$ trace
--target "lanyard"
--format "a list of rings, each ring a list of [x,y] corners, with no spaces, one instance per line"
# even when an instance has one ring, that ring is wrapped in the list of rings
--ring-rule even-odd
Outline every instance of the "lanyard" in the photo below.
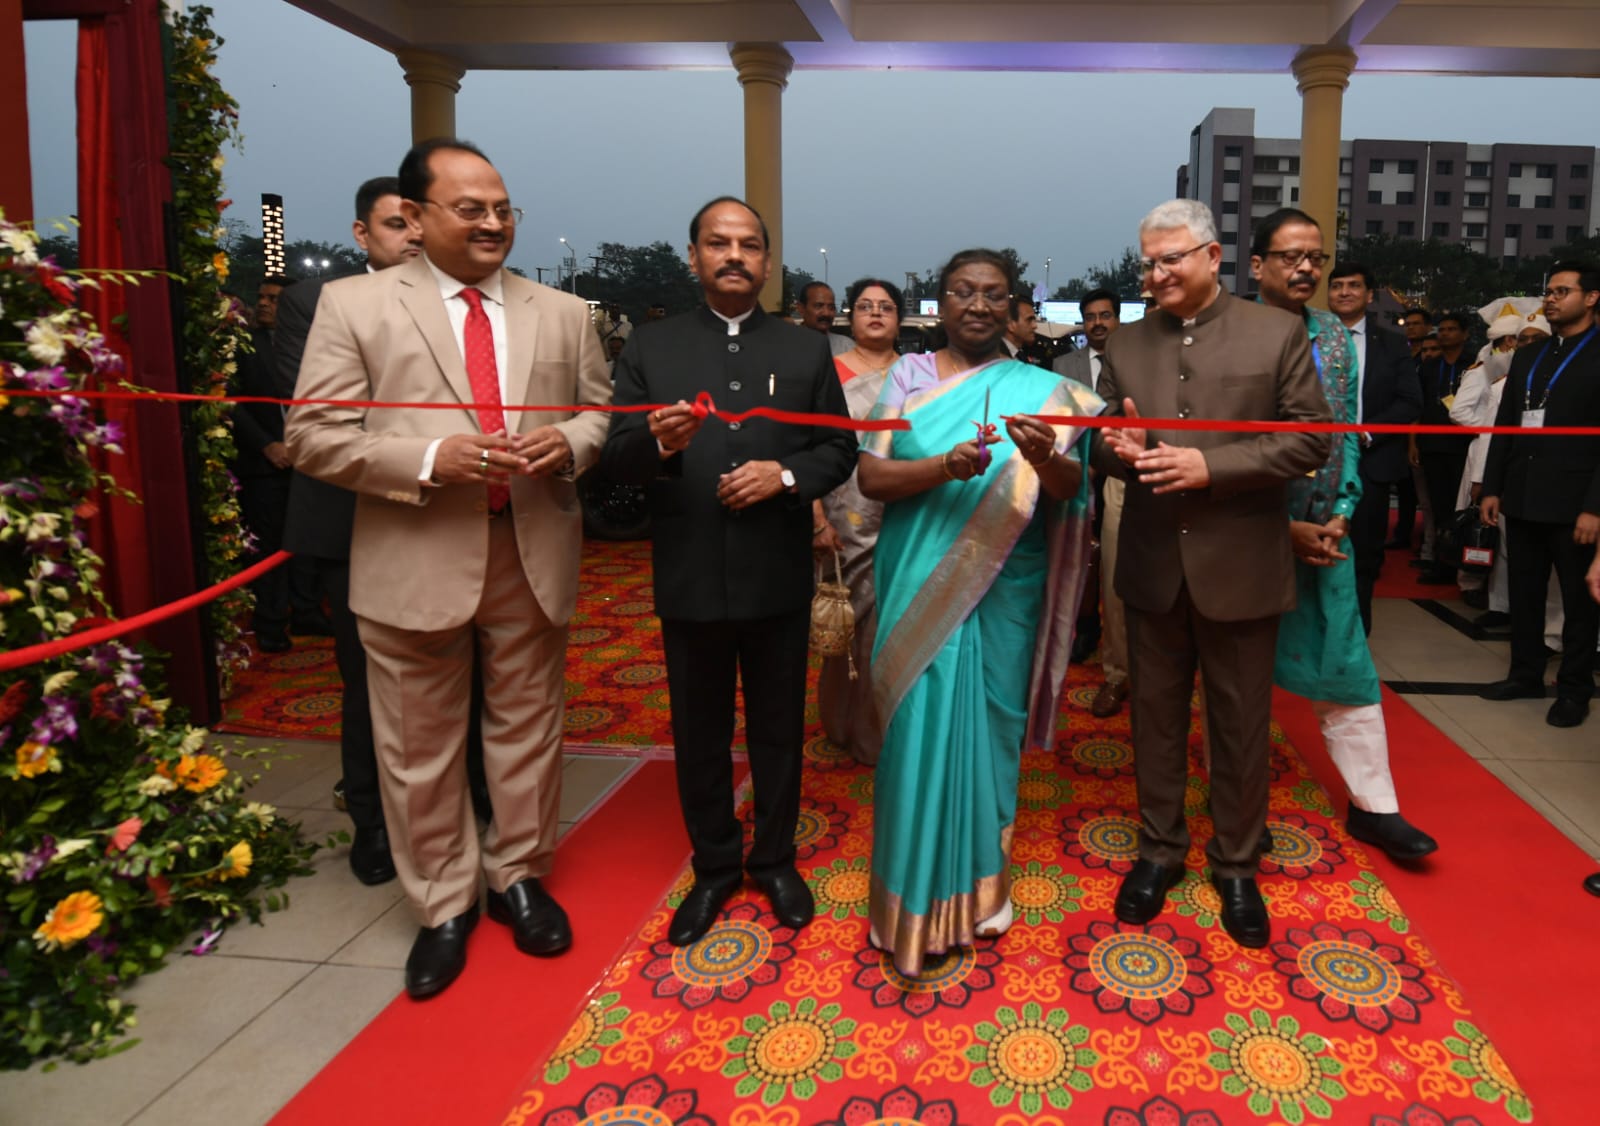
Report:
[[[1458,389],[1460,372],[1455,363],[1448,364],[1449,374],[1447,378],[1442,378],[1436,381],[1436,386],[1441,386],[1441,400],[1446,392],[1453,395]],[[1447,362],[1441,357],[1438,361],[1438,369],[1441,374],[1446,370]],[[1448,390],[1444,391],[1444,384],[1448,384]]]
[[[1592,326],[1566,356],[1547,382],[1539,408],[1532,408],[1531,399],[1534,374],[1555,342],[1553,340],[1546,343],[1530,368],[1525,387],[1524,409],[1540,409],[1547,403],[1554,386],[1564,370],[1595,334],[1598,326]]]

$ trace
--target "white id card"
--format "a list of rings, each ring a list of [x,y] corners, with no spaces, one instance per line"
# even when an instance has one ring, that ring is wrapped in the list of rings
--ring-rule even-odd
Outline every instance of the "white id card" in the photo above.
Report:
[[[1526,428],[1543,428],[1544,424],[1545,409],[1523,410],[1521,418],[1521,427]]]

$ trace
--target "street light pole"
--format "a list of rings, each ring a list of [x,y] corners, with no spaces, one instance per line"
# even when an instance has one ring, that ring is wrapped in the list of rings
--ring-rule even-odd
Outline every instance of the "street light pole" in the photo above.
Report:
[[[1050,285],[1050,279],[1051,257],[1045,258],[1045,280],[1046,300],[1050,299],[1051,292]]]
[[[819,249],[824,261],[824,283],[828,285],[829,271],[829,266],[828,253],[825,247]]]
[[[578,255],[574,246],[564,237],[560,237],[559,241],[566,249],[570,264],[569,268],[571,291],[575,296],[577,293],[576,281],[578,265]]]

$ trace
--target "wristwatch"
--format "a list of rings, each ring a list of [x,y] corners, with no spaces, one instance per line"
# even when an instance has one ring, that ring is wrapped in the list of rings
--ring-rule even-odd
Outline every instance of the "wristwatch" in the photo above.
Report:
[[[797,491],[797,485],[795,476],[791,470],[785,467],[780,467],[780,481],[785,490],[792,493]]]

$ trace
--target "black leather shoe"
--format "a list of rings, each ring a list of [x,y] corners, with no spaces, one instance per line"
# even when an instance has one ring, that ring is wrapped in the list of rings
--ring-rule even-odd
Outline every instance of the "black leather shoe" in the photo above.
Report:
[[[1585,890],[1591,895],[1600,896],[1600,873],[1595,873],[1585,878],[1583,885]]]
[[[1466,590],[1462,592],[1460,597],[1463,604],[1469,608],[1482,611],[1487,610],[1488,600],[1488,592],[1486,588],[1479,588],[1474,590]]]
[[[712,926],[726,901],[742,885],[742,878],[736,876],[713,881],[698,880],[677,909],[668,932],[668,941],[674,946],[686,946],[698,941]]]
[[[1358,840],[1379,847],[1391,860],[1402,861],[1416,860],[1437,850],[1438,844],[1432,837],[1413,826],[1399,813],[1375,814],[1350,805],[1346,822],[1350,835]]]
[[[292,643],[289,637],[284,633],[261,633],[257,632],[255,644],[257,649],[264,653],[275,653],[286,652],[292,648]]]
[[[436,926],[421,928],[408,956],[405,968],[405,988],[413,999],[422,1000],[436,995],[448,987],[465,968],[468,937],[478,921],[479,909],[476,901],[467,911]]]
[[[1589,712],[1589,701],[1559,695],[1547,712],[1546,722],[1550,727],[1569,728],[1578,726],[1583,723]]]
[[[487,913],[493,921],[511,927],[517,949],[532,956],[549,956],[561,953],[572,945],[572,934],[568,918],[563,908],[545,891],[537,878],[529,877],[510,885],[504,893],[489,891],[487,898]]]
[[[289,632],[295,635],[331,637],[334,635],[332,623],[324,614],[315,614],[296,617],[291,621]]]
[[[1241,947],[1258,948],[1266,946],[1270,940],[1270,925],[1265,905],[1254,877],[1218,877],[1213,873],[1212,880],[1221,900],[1221,916],[1225,930]]]
[[[775,914],[783,924],[797,930],[804,927],[813,919],[815,909],[812,891],[794,867],[788,867],[752,876],[756,884],[766,893]]]
[[[1117,919],[1128,924],[1145,924],[1159,915],[1164,905],[1167,891],[1183,877],[1184,869],[1180,867],[1169,869],[1147,859],[1140,859],[1124,879],[1115,899],[1114,912]]]
[[[1473,618],[1473,625],[1485,629],[1496,629],[1508,627],[1512,621],[1508,612],[1489,610]]]
[[[380,885],[394,879],[396,874],[386,827],[381,826],[374,828],[356,827],[348,858],[351,871],[362,884],[370,886]]]
[[[332,789],[332,799],[334,807],[341,812],[347,811],[347,804],[344,779],[340,778],[334,785]]]
[[[1069,653],[1069,663],[1087,663],[1099,647],[1100,639],[1100,634],[1087,634],[1075,637]]]
[[[1534,684],[1521,680],[1509,678],[1486,685],[1478,694],[1480,698],[1493,701],[1505,701],[1524,698],[1533,699],[1544,698],[1545,690],[1543,683]]]

